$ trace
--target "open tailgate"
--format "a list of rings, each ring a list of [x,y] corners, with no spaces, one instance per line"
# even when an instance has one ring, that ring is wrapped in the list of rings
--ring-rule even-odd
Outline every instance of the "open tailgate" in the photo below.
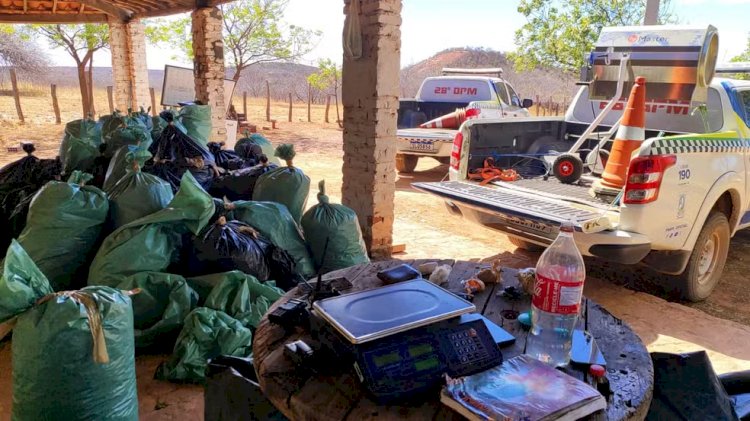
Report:
[[[496,186],[482,186],[472,182],[456,181],[446,181],[442,182],[427,182],[413,183],[412,186],[418,189],[441,197],[451,202],[472,208],[497,220],[495,224],[502,225],[505,231],[517,231],[527,237],[532,234],[537,241],[552,241],[556,237],[561,223],[570,220],[575,226],[577,231],[586,232],[597,232],[612,228],[612,224],[605,211],[579,204]]]

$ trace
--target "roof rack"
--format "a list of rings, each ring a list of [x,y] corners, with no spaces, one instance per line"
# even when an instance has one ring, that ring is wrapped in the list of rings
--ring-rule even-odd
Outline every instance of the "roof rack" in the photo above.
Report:
[[[461,74],[466,75],[490,75],[498,77],[502,77],[503,72],[502,68],[476,68],[472,69],[456,68],[442,68],[442,75],[450,75],[448,74],[459,75]]]
[[[750,73],[750,62],[730,62],[726,63],[718,63],[715,69],[715,73],[727,74],[740,73]]]

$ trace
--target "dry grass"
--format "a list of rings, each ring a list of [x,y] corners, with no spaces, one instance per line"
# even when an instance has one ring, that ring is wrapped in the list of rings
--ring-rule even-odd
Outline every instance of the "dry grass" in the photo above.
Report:
[[[22,141],[30,141],[35,143],[40,157],[53,157],[57,153],[66,122],[80,118],[82,114],[80,92],[73,88],[58,88],[58,95],[62,124],[56,125],[50,95],[41,95],[42,88],[25,90],[29,95],[22,95],[21,102],[26,124],[20,124],[16,112],[13,97],[8,95],[0,96],[0,165],[18,158],[20,154],[7,152],[7,146],[13,146]],[[260,129],[271,126],[265,119],[265,99],[257,98],[248,98],[248,108],[249,120]],[[330,111],[330,124],[324,123],[325,105],[311,105],[311,126],[323,128],[335,128],[336,113],[332,104]],[[288,125],[288,103],[271,102],[271,118]],[[106,89],[96,89],[95,94],[95,104],[98,115],[109,114]],[[307,103],[293,103],[293,122],[307,124]],[[242,96],[234,98],[233,102],[238,112],[242,112]],[[157,105],[160,101],[160,90],[156,90]]]

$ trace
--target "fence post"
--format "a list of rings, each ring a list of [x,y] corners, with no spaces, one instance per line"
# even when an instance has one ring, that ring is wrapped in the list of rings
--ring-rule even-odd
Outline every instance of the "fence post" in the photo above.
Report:
[[[21,124],[25,124],[25,121],[21,106],[20,97],[17,81],[15,69],[11,68],[9,70],[12,87],[15,104],[16,110]]]
[[[292,94],[290,91],[289,96],[289,101],[288,118],[288,122],[292,122],[292,113],[293,107],[292,98]]]
[[[310,122],[311,122],[311,86],[308,82],[308,96],[307,115],[307,121]]]
[[[114,111],[113,89],[113,87],[111,86],[107,86],[106,91],[107,89],[108,102],[110,114],[112,114]]]
[[[271,120],[270,113],[270,86],[268,80],[266,82],[266,121],[270,121]]]
[[[155,93],[155,89],[152,87],[149,88],[151,103],[151,110],[152,116],[156,116],[157,115],[156,104]]]
[[[53,109],[55,115],[56,123],[57,124],[61,124],[61,120],[60,111],[55,84],[51,84],[51,93]]]

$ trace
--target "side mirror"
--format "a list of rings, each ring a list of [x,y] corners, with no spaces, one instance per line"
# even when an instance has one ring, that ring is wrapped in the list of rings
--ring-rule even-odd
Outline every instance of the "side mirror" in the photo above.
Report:
[[[529,108],[533,106],[533,102],[531,99],[525,98],[527,99],[523,99],[522,104],[522,108]]]

